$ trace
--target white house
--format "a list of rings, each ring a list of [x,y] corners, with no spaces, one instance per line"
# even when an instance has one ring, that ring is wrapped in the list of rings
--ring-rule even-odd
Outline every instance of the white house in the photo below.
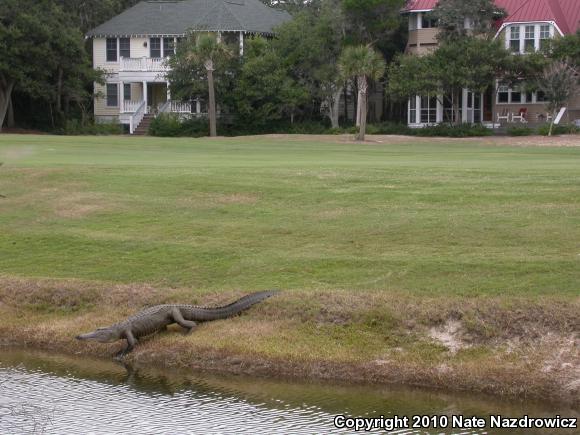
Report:
[[[165,59],[174,54],[177,43],[189,32],[214,32],[226,41],[238,44],[241,55],[244,48],[244,38],[248,35],[271,35],[275,27],[290,19],[289,13],[268,7],[258,0],[150,0],[141,2],[89,32],[86,37],[93,39],[93,66],[106,71],[106,85],[95,84],[94,116],[97,122],[119,122],[129,126],[130,134],[144,132],[151,117],[163,112],[176,112],[199,113],[203,111],[202,102],[185,103],[172,101],[166,76],[167,68]]]

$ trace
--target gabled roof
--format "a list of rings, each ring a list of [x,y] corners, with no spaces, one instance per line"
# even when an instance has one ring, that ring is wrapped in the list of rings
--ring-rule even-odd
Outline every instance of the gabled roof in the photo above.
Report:
[[[564,35],[574,33],[580,29],[580,0],[495,0],[497,6],[503,8],[509,14],[503,21],[503,23],[534,22],[543,21],[554,22]],[[435,8],[439,0],[408,0],[403,10],[405,12],[409,12],[427,10],[431,10]]]
[[[182,35],[190,31],[241,31],[251,33],[272,34],[274,28],[287,21],[291,18],[287,12],[268,7],[258,0],[150,0],[141,2],[87,33],[87,37],[165,35]]]

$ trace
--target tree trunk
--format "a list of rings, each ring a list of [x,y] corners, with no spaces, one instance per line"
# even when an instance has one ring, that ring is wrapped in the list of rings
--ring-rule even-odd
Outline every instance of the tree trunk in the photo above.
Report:
[[[362,92],[360,86],[359,87],[357,95],[357,101],[356,120],[356,126],[360,128],[361,122],[361,105],[363,97]]]
[[[457,125],[461,124],[461,119],[459,105],[459,95],[458,93],[455,89],[452,93],[453,103],[454,120],[454,124]]]
[[[344,119],[347,124],[348,124],[348,91],[347,86],[344,86]]]
[[[55,107],[58,114],[61,114],[62,110],[62,99],[63,77],[63,70],[60,66],[58,69],[57,88],[56,100],[55,103],[56,103]]]
[[[367,108],[368,86],[366,76],[358,76],[359,96],[359,103],[358,105],[360,110],[359,112],[360,116],[359,120],[360,124],[359,132],[356,139],[359,141],[364,141],[365,139],[366,127],[367,119]]]
[[[552,119],[550,124],[549,133],[548,131],[548,136],[552,136],[553,128],[556,116],[557,111],[553,111],[552,114]]]
[[[497,118],[496,113],[496,107],[497,97],[499,90],[499,86],[493,86],[493,91],[491,104],[492,110],[492,130],[495,130],[496,118]]]
[[[2,131],[2,127],[4,123],[8,109],[9,103],[11,99],[12,93],[14,86],[14,82],[8,82],[3,79],[0,82],[0,132]]]
[[[343,86],[339,86],[331,96],[327,98],[328,112],[328,116],[331,122],[332,128],[339,128],[339,115],[340,101],[343,91]],[[346,100],[345,103],[346,106]]]
[[[15,126],[15,117],[12,96],[11,96],[9,100],[9,103],[7,111],[7,127],[10,128],[14,128]]]
[[[355,116],[354,121],[356,126],[358,126],[359,112],[358,113],[359,99],[358,100],[359,96],[358,86],[355,80],[352,85],[353,89],[353,99],[352,97],[353,105],[353,115]],[[354,98],[354,95],[356,95],[356,98]]]
[[[211,60],[204,63],[207,71],[208,82],[209,104],[208,110],[210,129],[210,137],[217,137],[217,129],[216,125],[217,123],[216,114],[215,93],[213,75],[214,68],[213,67],[213,63]]]

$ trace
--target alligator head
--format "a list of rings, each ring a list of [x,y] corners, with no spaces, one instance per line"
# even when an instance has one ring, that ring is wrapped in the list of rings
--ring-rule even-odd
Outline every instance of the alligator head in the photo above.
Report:
[[[97,341],[103,343],[108,343],[116,341],[121,339],[121,334],[116,329],[110,328],[99,328],[92,332],[76,336],[76,339],[81,340],[92,340]]]

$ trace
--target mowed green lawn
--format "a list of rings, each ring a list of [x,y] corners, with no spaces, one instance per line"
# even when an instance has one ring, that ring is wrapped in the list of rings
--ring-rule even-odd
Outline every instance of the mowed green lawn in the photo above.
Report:
[[[7,197],[0,200],[0,276],[75,278],[126,283],[139,282],[204,290],[281,288],[285,289],[392,290],[436,296],[490,294],[530,295],[551,294],[577,296],[580,292],[580,148],[525,148],[484,146],[475,141],[427,141],[400,143],[353,144],[306,139],[256,137],[209,140],[114,137],[73,137],[0,135],[0,193]]]

